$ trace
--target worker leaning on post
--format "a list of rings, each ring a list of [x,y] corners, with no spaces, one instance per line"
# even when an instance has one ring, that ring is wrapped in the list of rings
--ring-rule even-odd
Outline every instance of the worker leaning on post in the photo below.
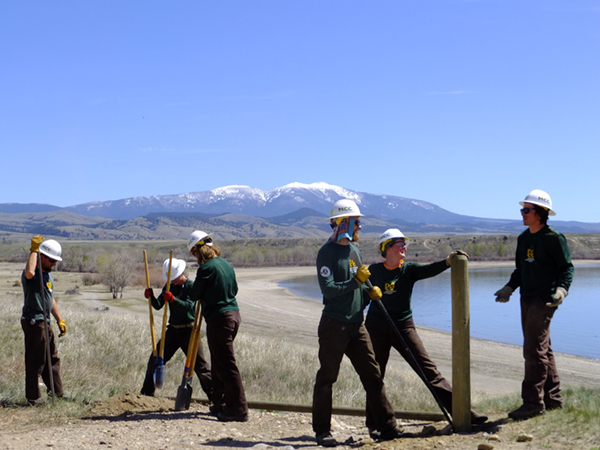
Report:
[[[343,355],[348,356],[365,389],[373,419],[373,426],[379,433],[379,440],[389,440],[401,437],[402,431],[397,428],[394,411],[386,395],[381,371],[375,359],[371,342],[363,320],[363,311],[369,300],[364,285],[370,274],[366,266],[362,265],[358,248],[351,243],[359,240],[358,232],[361,228],[359,219],[363,216],[355,202],[346,198],[334,204],[330,216],[330,222],[334,233],[318,252],[317,259],[318,282],[323,296],[323,312],[318,328],[319,349],[318,353],[320,368],[317,373],[314,387],[312,411],[312,424],[318,445],[332,447],[338,444],[331,432],[332,398],[333,385],[337,379]]]
[[[191,336],[195,313],[195,302],[188,296],[194,283],[185,276],[186,264],[185,260],[173,259],[171,263],[171,278],[170,291],[166,293],[166,283],[159,296],[155,297],[152,288],[147,288],[144,292],[144,297],[150,298],[153,309],[159,310],[164,307],[165,302],[169,302],[169,323],[166,330],[164,349],[164,363],[168,362],[180,348],[187,355],[189,341]],[[212,382],[211,371],[205,359],[201,340],[198,345],[194,369],[203,390],[212,402]],[[155,392],[154,375],[154,358],[151,354],[148,363],[146,373],[141,393],[142,395],[153,396]],[[162,276],[164,281],[167,281],[170,260],[166,259],[163,264]],[[161,346],[159,340],[157,347]]]
[[[380,306],[371,303],[365,323],[371,339],[376,357],[384,377],[392,346],[397,350],[421,378],[425,377],[424,382],[430,384],[445,409],[452,415],[452,387],[439,371],[427,352],[417,332],[413,319],[411,299],[414,286],[417,281],[436,276],[450,267],[452,259],[457,255],[468,256],[462,251],[455,251],[441,261],[425,264],[405,262],[408,240],[399,229],[388,229],[379,238],[379,252],[386,261],[370,265],[369,270],[371,274],[370,280],[374,287],[381,289],[382,295],[381,302],[393,321],[408,349],[404,347]],[[489,418],[471,409],[471,424],[483,424]],[[372,418],[367,408],[367,426],[372,429]]]
[[[570,252],[564,235],[547,225],[548,217],[556,214],[552,207],[551,197],[545,192],[537,189],[532,191],[520,202],[523,225],[529,227],[518,236],[515,260],[516,266],[508,283],[494,294],[497,302],[508,302],[513,291],[520,287],[521,324],[524,338],[523,345],[523,354],[525,361],[525,371],[521,394],[523,402],[522,406],[508,414],[509,419],[522,420],[542,414],[549,410],[563,407],[559,376],[551,345],[550,332],[551,320],[558,307],[567,295],[573,279],[574,269],[571,260]]]
[[[67,327],[60,314],[57,303],[53,296],[54,282],[51,272],[58,261],[62,261],[62,248],[56,240],[46,240],[41,236],[37,235],[32,238],[30,252],[21,280],[24,294],[24,305],[22,310],[21,325],[24,333],[25,347],[25,387],[27,403],[32,406],[43,404],[39,386],[39,378],[40,374],[48,392],[52,392],[52,385],[50,381],[50,369],[52,371],[54,394],[58,397],[63,397],[63,388],[60,373],[60,360],[53,330],[50,324],[50,313],[54,317],[58,324],[60,331],[59,338],[67,334]],[[48,322],[49,341],[46,337],[44,320]],[[41,260],[42,280],[40,283],[40,271],[38,267],[38,256]],[[51,362],[47,358],[49,345],[51,356]],[[44,318],[44,305],[44,301],[47,317]]]

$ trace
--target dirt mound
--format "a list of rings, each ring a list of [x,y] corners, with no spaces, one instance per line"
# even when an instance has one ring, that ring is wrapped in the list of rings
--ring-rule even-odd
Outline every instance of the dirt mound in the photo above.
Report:
[[[174,406],[174,402],[172,399],[155,397],[150,397],[139,394],[125,392],[95,403],[85,418],[111,417],[124,416],[142,413],[161,412],[167,412],[173,410]]]

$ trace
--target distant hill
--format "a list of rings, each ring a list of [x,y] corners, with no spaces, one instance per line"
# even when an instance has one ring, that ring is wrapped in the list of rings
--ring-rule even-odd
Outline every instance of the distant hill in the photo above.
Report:
[[[326,219],[334,202],[342,198],[349,198],[356,201],[365,217],[362,235],[375,237],[388,228],[397,227],[406,233],[435,235],[468,234],[521,233],[523,226],[521,220],[490,219],[455,214],[428,202],[402,197],[359,192],[323,183],[304,184],[292,183],[274,190],[262,190],[244,186],[230,186],[202,192],[132,198],[105,202],[93,202],[62,208],[41,204],[22,204],[10,203],[0,204],[0,233],[42,234],[77,239],[145,240],[164,239],[184,239],[194,228],[213,232],[220,239],[273,238],[325,238],[331,231]],[[600,233],[600,224],[550,221],[565,233]]]

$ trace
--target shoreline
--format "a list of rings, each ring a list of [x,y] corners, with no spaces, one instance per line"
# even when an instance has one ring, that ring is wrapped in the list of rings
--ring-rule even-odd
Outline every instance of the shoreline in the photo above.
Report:
[[[242,332],[257,333],[279,339],[293,339],[295,343],[318,349],[317,328],[321,315],[322,305],[314,300],[298,296],[278,284],[283,280],[315,274],[314,266],[299,266],[297,267],[243,268],[235,269],[239,286],[238,301],[243,321],[241,328]],[[523,362],[521,346],[496,342],[477,338],[471,338],[471,385],[474,398],[505,395],[519,392],[523,375]],[[600,360],[582,356],[559,353],[555,353],[559,372],[563,386],[582,386],[600,389]],[[452,371],[451,333],[426,327],[416,326],[428,352],[444,376],[451,381]],[[390,365],[396,366],[401,370],[411,370],[407,364],[394,350],[390,359]]]

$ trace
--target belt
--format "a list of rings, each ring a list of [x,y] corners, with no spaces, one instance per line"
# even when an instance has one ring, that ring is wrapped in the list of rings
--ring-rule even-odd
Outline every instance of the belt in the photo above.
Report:
[[[181,325],[173,325],[171,324],[170,326],[176,329],[191,328],[193,327],[193,321],[192,323]]]

